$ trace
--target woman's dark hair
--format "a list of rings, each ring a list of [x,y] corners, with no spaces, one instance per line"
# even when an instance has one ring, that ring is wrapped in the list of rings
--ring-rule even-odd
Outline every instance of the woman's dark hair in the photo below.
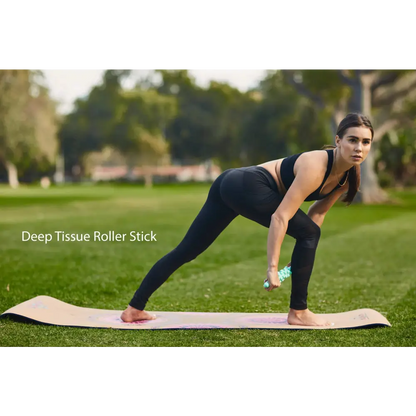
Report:
[[[374,137],[374,130],[370,121],[365,115],[358,113],[349,113],[340,123],[337,129],[336,135],[342,139],[348,129],[352,127],[359,127],[361,126],[369,128],[372,134],[371,141]],[[360,166],[353,166],[349,171],[348,177],[348,181],[349,187],[347,194],[342,201],[349,205],[351,204],[359,188],[361,179]],[[330,145],[326,145],[321,149],[336,148],[336,146]]]

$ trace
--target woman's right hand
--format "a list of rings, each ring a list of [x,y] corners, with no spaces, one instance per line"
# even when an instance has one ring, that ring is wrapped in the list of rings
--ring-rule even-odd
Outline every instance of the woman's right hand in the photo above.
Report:
[[[276,269],[268,269],[267,272],[267,277],[264,282],[269,282],[269,287],[267,288],[265,288],[265,290],[270,291],[278,287],[280,287],[281,283],[278,274],[278,270]]]

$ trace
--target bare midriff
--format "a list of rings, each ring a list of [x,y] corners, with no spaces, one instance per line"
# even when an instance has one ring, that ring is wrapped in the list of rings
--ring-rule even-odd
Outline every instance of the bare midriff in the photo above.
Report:
[[[256,165],[262,167],[269,171],[269,172],[273,177],[277,185],[278,190],[281,195],[285,195],[287,191],[281,179],[280,172],[280,167],[283,160],[283,158],[282,158],[280,159],[279,159],[263,163],[264,164]]]

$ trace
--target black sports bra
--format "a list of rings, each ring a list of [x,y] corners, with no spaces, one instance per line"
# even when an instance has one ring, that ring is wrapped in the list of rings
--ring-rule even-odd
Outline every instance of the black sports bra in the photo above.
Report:
[[[280,169],[280,173],[281,179],[287,191],[292,184],[295,177],[293,170],[295,162],[298,158],[303,152],[288,157],[282,160]],[[325,195],[320,195],[320,192],[330,173],[332,168],[333,162],[333,149],[326,149],[328,156],[328,163],[327,168],[324,179],[321,185],[311,194],[304,201],[309,201],[320,200],[325,198],[331,194],[337,189],[342,186],[338,184],[332,191]],[[347,171],[342,178],[341,183],[343,183],[346,179]]]

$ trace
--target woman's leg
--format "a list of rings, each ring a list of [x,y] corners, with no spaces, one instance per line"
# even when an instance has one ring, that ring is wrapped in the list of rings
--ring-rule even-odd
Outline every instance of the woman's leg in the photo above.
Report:
[[[192,260],[209,246],[238,214],[269,228],[272,215],[276,210],[282,199],[271,176],[260,169],[254,167],[226,170],[212,185],[207,201],[179,246],[156,263],[145,278],[130,303],[133,308],[142,310],[151,294],[176,270],[183,264]],[[321,229],[301,210],[289,221],[287,234],[295,238],[296,243],[292,258],[292,286],[291,305],[292,309],[306,310],[307,289],[312,271],[315,255]],[[319,324],[319,320],[309,316],[309,324]]]
[[[184,264],[191,261],[208,248],[220,234],[231,222],[238,215],[222,201],[219,191],[222,181],[230,173],[229,169],[220,175],[213,184],[209,192],[207,200],[186,234],[184,238],[177,247],[158,261],[151,269],[146,276],[130,302],[129,305],[138,310],[143,310],[149,298],[169,277],[175,271]]]
[[[291,258],[292,282],[292,288],[290,306],[291,310],[288,319],[289,323],[301,325],[327,325],[326,321],[307,310],[307,301],[308,287],[314,263],[316,251],[320,237],[320,228],[309,216],[299,209],[288,224],[287,234],[296,239],[295,247]],[[227,179],[221,186],[221,194],[224,200],[239,214],[268,228],[271,221],[271,217],[283,199],[269,179],[261,175],[261,171],[246,168],[239,173],[234,171],[233,175],[243,175],[244,179],[238,182],[243,184],[243,189],[235,189]]]
[[[321,229],[309,216],[299,209],[293,218],[289,221],[287,234],[296,239],[295,246],[292,255],[291,263],[292,279],[292,290],[291,295],[290,308],[298,310],[307,310],[307,304],[308,285],[313,268],[315,256],[321,233]]]

